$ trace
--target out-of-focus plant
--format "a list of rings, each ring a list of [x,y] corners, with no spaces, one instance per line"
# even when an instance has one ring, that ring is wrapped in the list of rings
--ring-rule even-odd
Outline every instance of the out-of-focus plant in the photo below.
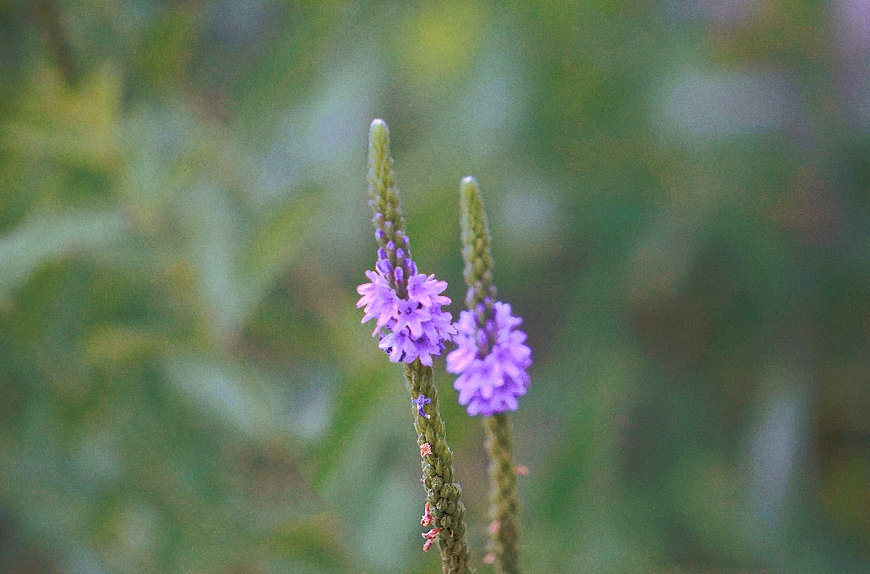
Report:
[[[494,266],[490,248],[491,238],[481,195],[474,177],[465,177],[460,185],[462,255],[465,263],[464,275],[468,290],[466,298],[467,310],[461,312],[457,326],[456,349],[447,356],[447,371],[459,374],[453,385],[459,393],[458,400],[471,416],[482,415],[486,432],[486,449],[489,456],[490,498],[489,552],[483,561],[490,563],[495,562],[499,571],[508,574],[518,574],[519,502],[516,489],[515,466],[512,455],[512,438],[507,412],[517,410],[519,397],[526,393],[530,382],[528,369],[531,364],[531,350],[525,344],[526,334],[517,328],[522,320],[512,315],[510,305],[496,300],[497,291],[493,281]]]

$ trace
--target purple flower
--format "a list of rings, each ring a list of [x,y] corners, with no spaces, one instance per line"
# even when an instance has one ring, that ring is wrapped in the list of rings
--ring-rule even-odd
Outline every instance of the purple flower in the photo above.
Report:
[[[431,403],[433,399],[425,397],[422,393],[416,399],[412,399],[412,403],[417,406],[418,414],[424,418],[430,418],[430,415],[424,412],[423,407],[427,404]]]
[[[422,364],[431,367],[434,356],[439,356],[444,349],[445,342],[450,341],[456,330],[452,323],[452,314],[441,310],[442,305],[449,304],[451,299],[440,294],[447,288],[447,282],[435,280],[434,275],[415,274],[408,277],[404,298],[400,297],[390,282],[390,276],[382,274],[379,267],[377,271],[365,271],[370,281],[359,286],[357,290],[361,297],[356,306],[366,308],[362,323],[377,317],[377,323],[373,336],[380,335],[379,347],[387,353],[391,361],[410,363],[419,358]],[[416,271],[416,266],[407,258],[408,267]],[[400,279],[397,275],[393,280]]]
[[[459,392],[458,400],[471,416],[481,415],[486,416],[518,409],[518,398],[526,393],[530,380],[527,370],[531,363],[531,349],[524,344],[527,335],[517,328],[523,320],[512,315],[510,304],[497,301],[493,306],[493,317],[485,317],[486,313],[476,313],[469,311],[462,311],[456,327],[458,332],[454,338],[457,348],[447,355],[447,371],[458,375],[453,387]]]
[[[373,336],[383,327],[389,323],[397,311],[399,300],[389,282],[379,273],[371,271],[364,272],[371,282],[360,285],[357,289],[358,293],[362,296],[357,304],[357,308],[365,306],[365,314],[362,320],[363,324],[373,318],[377,317],[377,324]]]

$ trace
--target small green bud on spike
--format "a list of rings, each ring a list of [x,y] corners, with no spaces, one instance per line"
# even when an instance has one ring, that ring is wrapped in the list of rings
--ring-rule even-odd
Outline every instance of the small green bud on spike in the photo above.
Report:
[[[446,432],[440,412],[437,389],[434,384],[432,368],[416,362],[406,365],[405,375],[407,386],[412,398],[414,422],[422,457],[423,484],[427,492],[426,511],[420,524],[436,526],[423,536],[427,538],[426,550],[437,539],[442,561],[442,572],[446,574],[468,574],[472,572],[469,563],[469,552],[466,539],[465,507],[461,500],[462,487],[455,482],[452,451],[446,442]]]
[[[469,310],[474,310],[478,304],[483,303],[489,313],[496,298],[496,289],[493,283],[493,262],[490,247],[490,234],[486,215],[476,179],[471,176],[467,176],[460,181],[461,231],[462,253],[465,264],[464,274],[466,283],[469,287],[466,299],[466,305]]]
[[[486,433],[485,445],[490,461],[489,466],[490,486],[490,520],[499,527],[490,530],[488,541],[488,551],[496,556],[496,571],[502,574],[518,574],[518,534],[519,526],[518,521],[519,507],[512,453],[512,439],[509,419],[504,412],[483,419]]]
[[[399,192],[395,182],[396,177],[393,168],[393,160],[390,155],[390,145],[389,130],[384,120],[376,119],[370,124],[369,139],[369,170],[368,174],[369,190],[369,201],[373,214],[373,223],[376,229],[375,237],[380,248],[384,249],[391,268],[395,269],[403,267],[405,258],[411,259],[410,250],[405,230],[405,223],[399,201]],[[407,284],[407,276],[404,276],[398,280],[392,275],[387,279],[400,297],[404,297]],[[401,249],[401,257],[397,257],[397,249]]]

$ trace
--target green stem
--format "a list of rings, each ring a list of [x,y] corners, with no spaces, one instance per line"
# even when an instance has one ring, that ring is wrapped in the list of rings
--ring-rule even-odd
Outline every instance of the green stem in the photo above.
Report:
[[[490,517],[492,521],[490,531],[490,551],[496,555],[497,571],[506,574],[518,574],[518,525],[519,503],[516,488],[515,472],[512,457],[512,444],[509,421],[505,413],[483,418],[486,434],[485,445],[490,458],[489,473],[491,484],[490,503]]]
[[[445,427],[440,415],[437,390],[434,384],[432,367],[423,366],[418,359],[405,367],[406,383],[413,400],[422,395],[432,401],[422,408],[429,418],[420,416],[417,405],[412,406],[418,444],[421,448],[427,443],[433,452],[422,457],[423,483],[427,491],[427,499],[434,522],[433,527],[442,529],[437,538],[444,574],[463,574],[472,572],[469,566],[469,554],[466,540],[465,507],[460,500],[462,490],[459,484],[454,482],[453,454],[446,441]]]

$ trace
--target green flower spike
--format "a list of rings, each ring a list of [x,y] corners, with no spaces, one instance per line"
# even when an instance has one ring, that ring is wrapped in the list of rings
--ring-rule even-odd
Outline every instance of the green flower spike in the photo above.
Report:
[[[518,574],[518,521],[519,505],[512,453],[512,442],[509,420],[504,409],[497,409],[502,411],[483,418],[486,435],[485,445],[490,460],[489,473],[491,486],[490,495],[490,526],[486,562],[495,563],[497,571],[506,574]],[[466,307],[473,314],[477,325],[493,324],[494,310],[505,304],[496,302],[496,289],[493,283],[493,262],[490,249],[490,235],[486,214],[476,180],[469,176],[460,182],[462,252],[465,263],[465,279],[469,288],[466,299]],[[524,335],[514,347],[526,349],[522,343]],[[448,369],[452,358],[448,356]],[[487,343],[492,348],[493,344],[491,340]]]
[[[448,286],[418,272],[410,256],[410,243],[406,235],[389,149],[389,130],[382,120],[376,119],[371,123],[369,145],[369,195],[379,252],[376,272],[366,272],[372,283],[361,285],[358,291],[363,296],[358,306],[366,305],[366,318],[378,318],[377,335],[381,328],[391,329],[393,333],[381,334],[380,347],[387,352],[392,362],[405,362],[406,385],[411,395],[412,412],[422,461],[423,483],[428,494],[422,524],[431,528],[424,535],[424,551],[437,541],[441,556],[442,570],[445,574],[470,574],[465,522],[465,508],[460,500],[461,488],[454,480],[452,452],[447,443],[444,425],[440,415],[437,390],[433,382],[432,355],[439,355],[455,330],[452,326],[450,313],[440,311],[441,305],[451,301],[439,294]],[[414,322],[414,315],[422,309],[426,313]]]
[[[460,183],[461,232],[462,254],[465,263],[464,276],[469,289],[466,298],[466,306],[473,313],[479,303],[484,304],[489,312],[496,299],[497,291],[493,281],[493,262],[490,247],[491,238],[487,218],[476,179],[467,175]]]
[[[395,183],[395,174],[393,170],[393,160],[390,154],[389,129],[383,120],[376,119],[371,123],[369,137],[369,162],[368,183],[369,204],[373,213],[372,222],[376,230],[376,237],[381,255],[386,254],[385,259],[393,270],[404,266],[404,258],[411,259],[409,241],[404,231],[405,223],[400,204],[399,191]],[[406,268],[404,281],[396,281],[393,273],[385,273],[386,277],[400,298],[404,298],[407,284],[407,275],[410,270]],[[397,249],[403,249],[403,256],[397,256]]]
[[[469,566],[469,553],[466,540],[465,507],[460,500],[462,492],[461,486],[454,482],[454,473],[452,452],[446,441],[444,424],[440,415],[437,390],[433,382],[433,370],[417,361],[406,366],[405,374],[407,385],[412,397],[412,409],[422,458],[421,463],[423,474],[422,482],[427,492],[427,511],[421,523],[432,526],[431,535],[437,537],[444,573],[467,573],[472,572]],[[421,396],[431,401],[420,407],[422,401],[416,400]],[[424,534],[428,544],[432,540]]]

